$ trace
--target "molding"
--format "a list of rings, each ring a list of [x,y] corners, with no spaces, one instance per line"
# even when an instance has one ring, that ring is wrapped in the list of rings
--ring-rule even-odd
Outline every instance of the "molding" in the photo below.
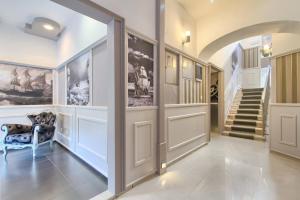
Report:
[[[279,143],[282,144],[287,145],[293,147],[297,147],[297,115],[280,115],[280,139]],[[284,118],[288,118],[293,120],[295,121],[295,125],[294,129],[295,127],[294,139],[294,143],[289,143],[283,140],[283,137],[284,133],[282,132],[286,132],[288,133],[286,134],[291,134],[293,133],[289,132],[286,131],[288,130],[283,130],[283,120]]]
[[[13,118],[26,117],[27,114],[23,113],[25,114],[18,114],[4,115],[0,115],[0,118]]]
[[[191,104],[167,104],[166,103],[165,108],[179,108],[194,107],[200,107],[207,106],[210,104],[206,103],[195,103]]]
[[[128,112],[140,111],[140,112],[144,111],[153,110],[158,110],[158,106],[144,106],[140,107],[127,107],[126,110]]]
[[[167,118],[167,131],[168,141],[167,139],[168,152],[173,151],[179,148],[195,141],[207,135],[207,133],[202,133],[199,135],[189,139],[185,140],[180,143],[173,146],[170,146],[169,143],[169,138],[171,137],[170,132],[170,130],[171,122],[174,121],[189,118],[195,118],[193,117],[204,116],[204,117],[208,114],[205,112],[198,112],[200,113],[188,114],[184,115],[172,116]]]
[[[150,38],[150,37],[147,36],[142,33],[131,28],[127,26],[126,27],[126,33],[132,34],[135,35],[135,36],[140,38],[154,45],[157,45],[158,43],[158,41]]]
[[[10,106],[12,105],[8,106],[0,106],[0,110],[3,109],[13,109],[28,108],[37,108],[50,107],[54,107],[54,105],[52,104],[46,104],[44,105],[16,105]]]
[[[272,152],[278,153],[284,156],[290,157],[291,158],[295,158],[300,160],[300,157],[295,155],[290,154],[277,149],[278,148],[275,148],[271,147],[270,150]]]
[[[20,67],[28,67],[35,68],[39,69],[52,71],[55,70],[55,67],[41,66],[34,65],[22,63],[15,62],[9,61],[0,60],[0,64],[14,65]]]
[[[79,130],[80,124],[80,120],[91,122],[92,122],[98,125],[99,124],[104,124],[106,132],[107,135],[107,120],[99,119],[91,117],[87,117],[82,115],[77,115],[76,119],[77,123],[77,130],[76,145],[77,147],[77,145],[95,155],[103,160],[107,163],[107,155],[102,155],[94,151],[88,147],[84,145],[80,144],[79,139],[79,134],[80,134]]]
[[[273,107],[299,107],[300,109],[300,104],[298,103],[270,103],[270,106]]]
[[[69,128],[67,128],[68,133],[69,132],[68,136],[69,134],[69,137],[65,137],[67,136],[63,133],[65,133],[65,129],[64,127],[60,127],[58,128],[63,128],[63,132],[62,132],[59,130],[57,130],[57,133],[61,136],[62,136],[70,142],[72,141],[72,135],[74,131],[73,132],[74,125],[74,121],[73,123],[74,118],[75,117],[71,114],[63,112],[57,112],[57,117],[61,116],[59,115],[65,116],[71,119],[71,125],[70,123],[71,129]],[[57,121],[56,123],[58,123]]]
[[[134,125],[134,166],[137,167],[141,166],[142,165],[152,159],[153,153],[153,146],[152,142],[153,130],[153,122],[151,121],[144,121],[140,122],[135,122]],[[140,160],[136,159],[138,158],[138,133],[139,135],[138,129],[139,127],[143,127],[144,126],[150,126],[150,154]]]
[[[178,161],[182,159],[196,151],[204,146],[208,144],[208,142],[204,142],[204,143],[197,146],[189,151],[188,151],[172,160],[168,162],[167,163],[167,167],[168,167],[173,164],[174,164]]]
[[[105,36],[103,37],[89,46],[85,48],[78,53],[73,56],[67,60],[57,66],[57,67],[51,69],[53,69],[57,70],[62,68],[64,67],[71,62],[75,60],[81,56],[89,52],[90,50],[91,52],[94,48],[107,42],[107,36]]]
[[[74,108],[78,110],[78,109],[87,110],[91,110],[96,111],[94,110],[101,111],[107,111],[108,109],[108,107],[102,106],[84,106],[68,105],[53,105],[54,107],[61,108]]]
[[[173,45],[165,44],[165,46],[166,50],[170,51],[174,53],[182,56],[193,61],[194,62],[204,65],[204,67],[208,67],[208,63],[205,62],[186,53],[179,49],[172,46]]]
[[[127,184],[126,185],[126,191],[128,191],[134,187],[135,186],[142,183],[147,180],[149,179],[147,178],[152,178],[152,176],[154,176],[156,172],[156,170],[154,169],[149,172],[145,173],[146,174],[133,181]]]

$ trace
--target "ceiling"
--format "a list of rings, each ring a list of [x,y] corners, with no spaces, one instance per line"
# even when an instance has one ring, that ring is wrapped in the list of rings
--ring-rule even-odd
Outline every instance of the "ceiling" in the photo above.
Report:
[[[197,19],[206,15],[213,13],[213,12],[217,12],[224,9],[229,5],[240,1],[242,0],[177,0],[190,14],[190,15],[196,19]]]
[[[25,23],[31,22],[36,17],[43,17],[51,19],[57,22],[63,26],[67,24],[69,20],[71,20],[73,15],[78,14],[71,10],[61,6],[48,0],[0,0],[0,24],[3,23],[14,26],[20,28],[24,27]]]

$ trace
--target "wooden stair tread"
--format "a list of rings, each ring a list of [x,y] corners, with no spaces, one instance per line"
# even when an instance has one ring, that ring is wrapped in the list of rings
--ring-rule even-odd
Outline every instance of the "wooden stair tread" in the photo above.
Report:
[[[266,137],[265,139],[265,136],[261,135],[258,135],[254,133],[241,132],[237,131],[224,131],[223,133],[224,135],[228,135],[233,137],[244,138],[249,139],[260,140],[265,141]],[[246,137],[243,137],[244,136]]]
[[[231,121],[242,122],[248,122],[252,123],[250,122],[254,123],[255,121],[255,123],[260,122],[262,122],[262,120],[251,120],[239,119],[235,119]]]
[[[253,128],[258,130],[262,130],[264,128],[260,128],[255,126],[251,126],[239,125],[234,124],[232,125],[226,125],[224,126],[229,127],[241,128],[246,129],[253,129]]]

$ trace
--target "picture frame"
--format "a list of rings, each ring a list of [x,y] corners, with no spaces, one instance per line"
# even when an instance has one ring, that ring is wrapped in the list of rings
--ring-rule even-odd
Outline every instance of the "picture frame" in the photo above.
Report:
[[[152,40],[147,37],[132,30],[127,29],[126,36],[126,61],[127,65],[126,69],[127,75],[127,86],[126,93],[127,107],[132,108],[155,107],[157,103],[156,104],[157,90],[157,62],[157,41]],[[142,80],[139,78],[141,77],[146,85],[139,85],[138,80]],[[141,76],[141,68],[144,74]],[[146,90],[146,93],[144,89],[148,90],[148,94]]]

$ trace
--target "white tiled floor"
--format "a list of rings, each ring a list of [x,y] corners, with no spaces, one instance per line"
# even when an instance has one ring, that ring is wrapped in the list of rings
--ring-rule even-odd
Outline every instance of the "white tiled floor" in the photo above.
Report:
[[[263,200],[274,200],[278,199],[287,200],[300,200],[300,161],[274,153],[269,153],[268,144],[262,142],[236,138],[221,136],[214,136],[210,144],[204,147],[180,161],[168,168],[168,172],[160,177],[157,177],[138,186],[128,192],[118,199],[123,200],[221,200],[225,199],[240,200],[256,199]]]

